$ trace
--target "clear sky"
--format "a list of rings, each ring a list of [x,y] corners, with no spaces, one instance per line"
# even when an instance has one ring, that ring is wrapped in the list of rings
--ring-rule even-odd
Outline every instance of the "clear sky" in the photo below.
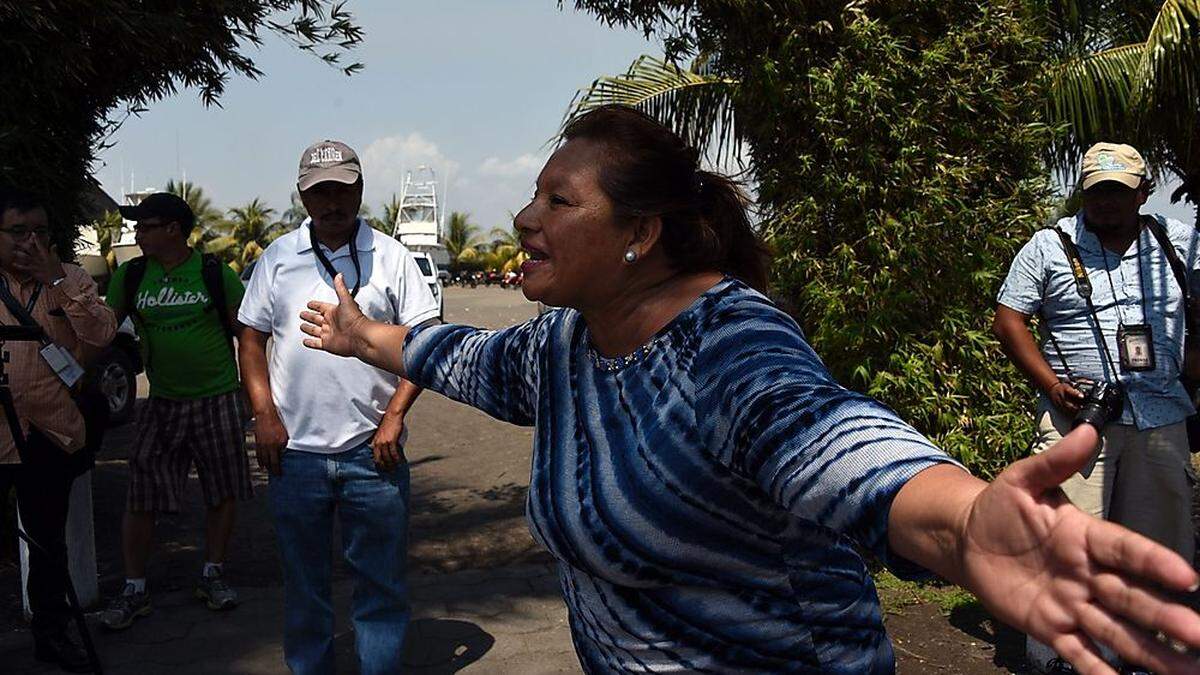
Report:
[[[364,163],[366,203],[375,212],[400,186],[404,171],[422,164],[432,165],[446,184],[446,209],[466,211],[483,230],[508,226],[508,213],[521,209],[531,193],[533,180],[548,154],[546,144],[555,132],[574,93],[600,75],[622,73],[640,53],[661,54],[661,46],[633,30],[608,29],[590,15],[576,12],[568,0],[560,11],[555,0],[350,0],[347,5],[366,32],[365,42],[346,56],[365,64],[365,70],[349,78],[268,33],[261,50],[250,49],[265,76],[256,81],[233,77],[218,108],[204,108],[193,89],[154,104],[141,117],[129,119],[115,136],[116,145],[101,155],[95,174],[114,199],[129,189],[160,188],[170,179],[182,177],[203,188],[219,208],[230,208],[260,197],[279,212],[288,206],[301,151],[322,137],[343,140],[360,153]],[[1166,199],[1174,186],[1164,185],[1146,208],[1192,223],[1195,213]]]
[[[237,207],[259,196],[279,212],[288,206],[301,152],[311,143],[326,137],[345,141],[361,155],[364,164],[365,200],[375,214],[393,192],[398,193],[404,170],[430,164],[448,184],[446,199],[449,210],[467,211],[484,231],[508,224],[508,212],[519,210],[531,194],[534,179],[548,153],[545,144],[554,134],[574,93],[600,75],[622,73],[640,53],[661,53],[661,47],[636,31],[608,29],[592,16],[575,11],[569,0],[561,11],[553,0],[353,0],[346,4],[366,33],[364,43],[346,56],[363,63],[366,69],[349,78],[267,33],[262,50],[250,50],[264,76],[257,81],[232,77],[219,108],[204,108],[194,89],[153,104],[141,117],[128,119],[115,136],[116,145],[102,154],[95,175],[114,199],[130,189],[161,188],[169,179],[181,177],[203,188],[219,208]]]

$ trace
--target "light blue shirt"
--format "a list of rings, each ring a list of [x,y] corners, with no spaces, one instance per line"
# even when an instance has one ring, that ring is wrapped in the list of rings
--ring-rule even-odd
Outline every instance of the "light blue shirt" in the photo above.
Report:
[[[1179,380],[1183,359],[1185,329],[1182,294],[1167,258],[1150,230],[1143,228],[1138,240],[1122,255],[1103,250],[1098,238],[1084,226],[1082,214],[1061,219],[1055,226],[1068,234],[1076,245],[1091,284],[1098,326],[1078,290],[1059,236],[1051,230],[1038,231],[1016,256],[998,296],[999,303],[1026,315],[1040,314],[1043,356],[1061,379],[1068,375],[1046,332],[1056,339],[1073,377],[1102,381],[1119,381],[1125,393],[1125,403],[1119,423],[1149,429],[1179,422],[1196,412]],[[1120,325],[1149,324],[1152,330],[1156,370],[1121,373],[1116,335]],[[1178,221],[1159,218],[1192,280],[1200,277],[1191,273],[1200,267],[1198,230]],[[1116,372],[1112,373],[1102,362],[1100,335]]]

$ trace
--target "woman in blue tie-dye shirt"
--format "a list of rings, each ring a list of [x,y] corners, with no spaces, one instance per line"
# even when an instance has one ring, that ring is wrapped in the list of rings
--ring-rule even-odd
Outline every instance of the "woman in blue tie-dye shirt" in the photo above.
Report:
[[[586,672],[887,673],[895,667],[864,551],[902,575],[931,571],[973,591],[998,618],[1049,643],[1086,672],[1108,672],[1095,647],[1101,641],[1161,672],[1182,672],[1196,664],[1151,638],[1155,631],[1200,647],[1200,615],[1155,596],[1154,585],[1182,591],[1197,583],[1197,573],[1173,553],[1119,527],[1087,516],[1067,503],[1055,487],[1087,459],[1098,439],[1086,425],[1046,454],[1017,463],[990,485],[972,477],[884,406],[835,383],[794,322],[764,297],[766,255],[747,218],[744,197],[730,179],[697,169],[697,155],[665,127],[628,108],[607,107],[576,119],[538,178],[536,196],[515,218],[526,253],[524,292],[528,298],[563,308],[499,332],[449,325],[410,330],[366,320],[338,280],[339,306],[313,302],[303,316],[308,346],[363,359],[508,422],[537,427],[527,514],[534,536],[556,557],[578,656]]]

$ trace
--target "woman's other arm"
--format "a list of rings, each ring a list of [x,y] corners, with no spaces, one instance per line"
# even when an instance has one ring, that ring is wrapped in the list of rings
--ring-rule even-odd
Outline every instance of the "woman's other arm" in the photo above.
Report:
[[[1196,672],[1197,662],[1153,638],[1157,631],[1192,648],[1200,648],[1200,615],[1166,598],[1166,592],[1194,591],[1200,579],[1188,563],[1168,549],[1115,524],[1089,516],[1070,504],[1057,486],[1087,462],[1099,441],[1095,430],[1084,424],[1047,452],[1013,464],[990,485],[953,466],[932,466],[910,479],[895,496],[888,517],[888,542],[895,552],[974,592],[988,609],[1001,620],[1052,646],[1082,672],[1111,673],[1095,645],[1107,644],[1129,661],[1141,663],[1160,673]]]

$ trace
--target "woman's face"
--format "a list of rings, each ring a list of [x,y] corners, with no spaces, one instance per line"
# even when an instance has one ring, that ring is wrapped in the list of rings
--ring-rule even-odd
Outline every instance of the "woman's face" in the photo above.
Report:
[[[621,291],[629,267],[623,261],[623,254],[632,234],[618,223],[613,204],[600,188],[598,177],[599,167],[607,160],[604,146],[592,141],[577,139],[562,145],[550,158],[537,179],[535,195],[530,203],[516,215],[515,224],[521,236],[522,246],[531,258],[521,266],[525,276],[522,287],[526,298],[555,306],[571,307],[582,310],[602,305]]]

